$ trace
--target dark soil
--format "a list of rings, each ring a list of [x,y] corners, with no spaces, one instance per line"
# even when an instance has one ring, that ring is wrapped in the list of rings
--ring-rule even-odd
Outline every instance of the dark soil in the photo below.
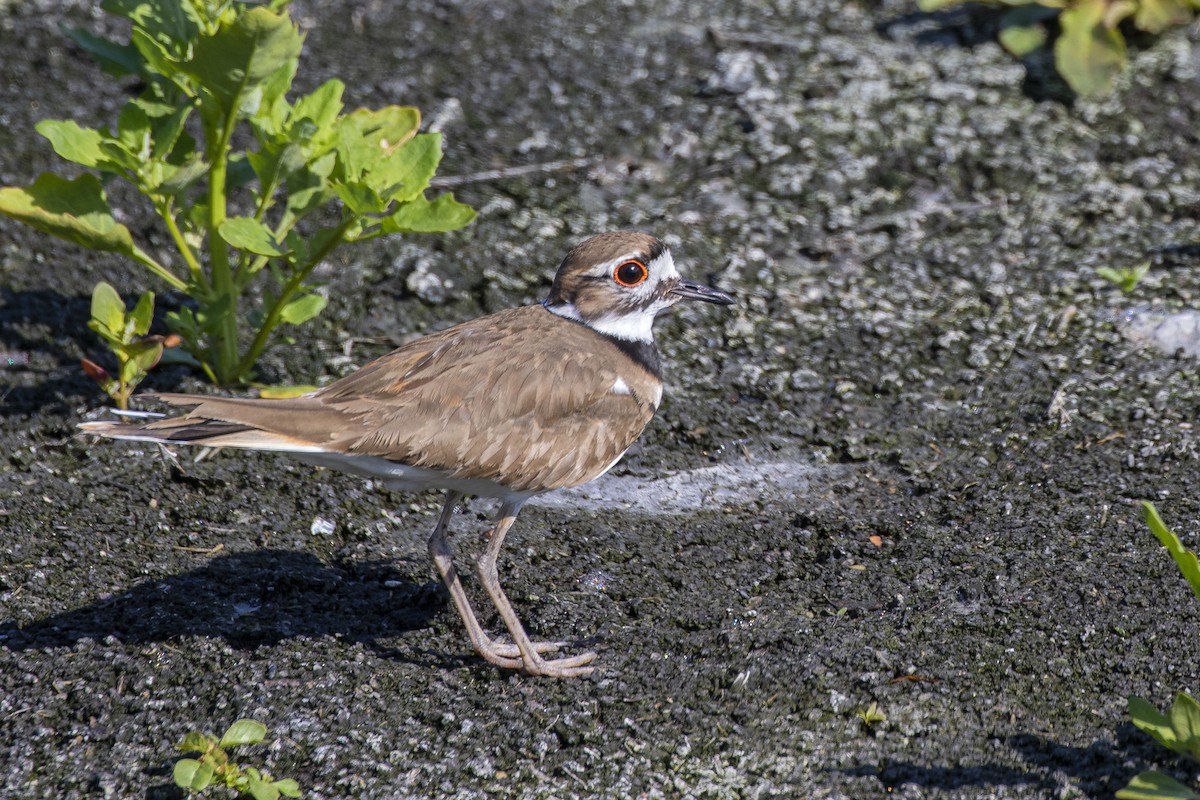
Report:
[[[446,132],[445,176],[586,156],[603,160],[589,169],[464,185],[456,194],[482,211],[477,223],[457,235],[390,240],[337,254],[323,274],[330,310],[271,349],[261,368],[269,382],[326,383],[413,334],[542,296],[564,250],[591,232],[632,226],[667,237],[683,270],[740,295],[735,309],[686,308],[658,325],[669,385],[661,414],[607,482],[527,507],[510,536],[501,571],[530,631],[600,649],[596,674],[555,682],[499,672],[474,657],[424,555],[439,498],[401,495],[271,455],[225,453],[204,462],[171,461],[153,447],[83,440],[74,428],[107,405],[77,363],[102,351],[86,324],[91,286],[107,279],[128,296],[152,285],[136,266],[75,249],[0,219],[0,797],[175,797],[172,744],[193,728],[218,732],[241,716],[266,722],[274,742],[243,757],[302,784],[306,797],[769,797],[1108,798],[1142,768],[1189,778],[1189,768],[1127,722],[1128,694],[1165,706],[1177,691],[1200,692],[1199,604],[1141,520],[1136,500],[1152,498],[1191,548],[1200,532],[1197,364],[1126,335],[1129,319],[1191,308],[1200,290],[1200,36],[1196,24],[1145,43],[1111,99],[1067,102],[985,38],[968,15],[920,16],[906,3],[297,3],[308,38],[298,88],[341,76],[351,105],[416,104]],[[32,126],[46,116],[109,124],[134,85],[112,82],[58,31],[60,21],[100,31],[107,20],[89,4],[13,1],[0,12],[0,184],[24,184],[60,163]],[[460,551],[476,552],[488,505],[476,502],[453,522]],[[1095,271],[1152,259],[1154,269],[1125,297]],[[211,391],[182,367],[159,370],[145,388]],[[116,186],[136,235],[153,248],[166,243]],[[874,702],[887,719],[868,727],[858,716]]]

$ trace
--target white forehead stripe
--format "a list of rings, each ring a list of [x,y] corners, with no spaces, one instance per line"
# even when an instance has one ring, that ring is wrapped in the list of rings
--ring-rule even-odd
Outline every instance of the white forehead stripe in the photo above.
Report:
[[[652,279],[656,282],[680,277],[672,258],[670,251],[664,249],[660,255],[645,263]],[[592,275],[601,276],[611,275],[616,266],[631,260],[644,261],[645,254],[639,251],[632,251],[599,265],[589,271]]]
[[[661,255],[649,262],[647,266],[651,275],[656,275],[660,281],[679,278],[680,276],[675,266],[673,259],[669,250],[664,250]]]

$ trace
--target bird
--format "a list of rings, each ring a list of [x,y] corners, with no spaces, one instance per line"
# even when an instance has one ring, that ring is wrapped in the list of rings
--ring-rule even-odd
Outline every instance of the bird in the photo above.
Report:
[[[609,231],[581,241],[562,259],[543,302],[498,311],[418,338],[316,391],[288,399],[245,398],[166,393],[141,395],[187,411],[177,416],[141,411],[132,419],[80,423],[82,432],[112,439],[280,452],[312,464],[360,475],[400,490],[446,492],[439,518],[427,542],[430,557],[477,653],[490,664],[536,676],[564,678],[585,675],[594,670],[595,651],[550,658],[569,643],[531,639],[501,586],[497,564],[504,539],[525,502],[539,494],[586,483],[608,472],[639,437],[661,404],[663,392],[662,368],[652,329],[657,315],[684,300],[728,306],[736,302],[734,296],[680,275],[668,247],[657,237],[638,231]],[[508,641],[485,632],[465,590],[446,534],[452,514],[466,494],[500,500],[476,568],[477,576],[509,635]]]

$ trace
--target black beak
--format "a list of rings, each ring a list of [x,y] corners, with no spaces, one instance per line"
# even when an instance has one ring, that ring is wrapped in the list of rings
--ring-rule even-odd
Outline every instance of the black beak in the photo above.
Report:
[[[675,286],[669,292],[684,299],[697,300],[720,305],[732,305],[736,300],[732,295],[688,279],[681,278]]]

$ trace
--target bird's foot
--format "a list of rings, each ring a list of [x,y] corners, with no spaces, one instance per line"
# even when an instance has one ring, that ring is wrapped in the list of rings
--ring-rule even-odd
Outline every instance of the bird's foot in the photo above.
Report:
[[[544,641],[530,642],[532,652],[525,655],[517,645],[509,642],[497,642],[489,639],[483,642],[476,642],[476,649],[486,661],[501,668],[518,670],[529,675],[551,677],[575,677],[589,674],[595,668],[589,665],[598,655],[594,652],[586,652],[573,656],[556,659],[542,659],[541,654],[554,652],[566,646],[567,642],[556,642]]]
[[[591,664],[598,655],[594,652],[586,652],[573,656],[549,660],[542,659],[539,655],[529,659],[522,659],[521,670],[529,675],[560,678],[577,677],[589,674],[595,669]]]
[[[521,649],[516,645],[510,642],[498,642],[493,640],[489,643],[491,651],[503,657],[517,659],[522,657]],[[564,642],[535,641],[530,643],[535,653],[540,654],[555,652],[567,646],[570,643]]]

